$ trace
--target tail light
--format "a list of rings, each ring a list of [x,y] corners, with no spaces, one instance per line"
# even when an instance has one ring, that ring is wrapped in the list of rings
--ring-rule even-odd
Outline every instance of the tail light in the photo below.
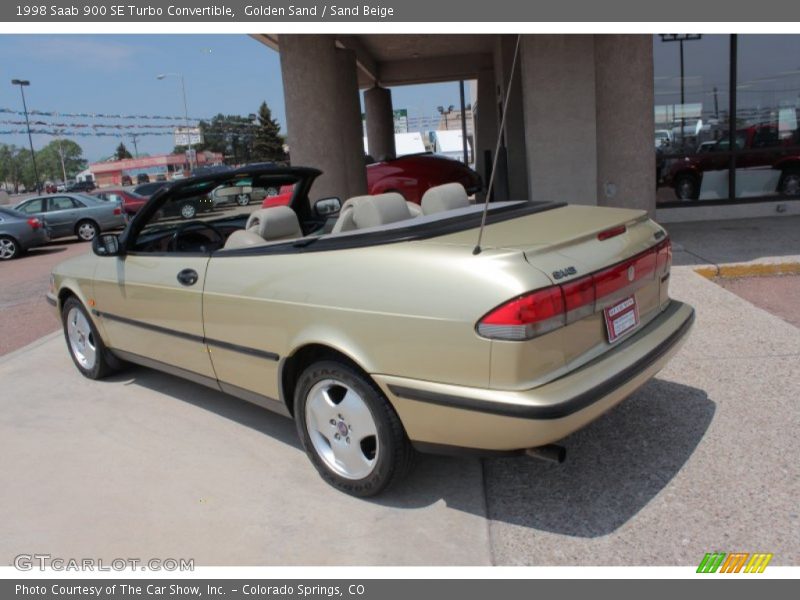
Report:
[[[41,221],[37,218],[36,217],[32,217],[27,220],[28,225],[34,230],[34,231],[39,229],[42,225]]]
[[[122,208],[119,206],[118,206],[114,209],[113,214],[116,215],[121,215],[122,213]]]
[[[515,341],[528,340],[590,315],[603,306],[606,297],[623,295],[628,289],[632,294],[640,280],[653,278],[657,272],[660,276],[671,262],[671,242],[667,239],[654,247],[627,260],[592,274],[561,284],[533,291],[508,301],[488,313],[477,323],[477,333],[488,338]]]
[[[670,238],[667,238],[656,246],[657,255],[657,271],[659,275],[663,275],[670,269],[672,261],[672,246]]]
[[[624,234],[626,231],[626,225],[622,225],[606,230],[602,231],[597,234],[597,239],[601,241]]]

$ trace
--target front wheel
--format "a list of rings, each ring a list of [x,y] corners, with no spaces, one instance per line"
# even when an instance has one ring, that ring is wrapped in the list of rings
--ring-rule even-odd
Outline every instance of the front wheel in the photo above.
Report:
[[[376,385],[352,368],[337,361],[321,361],[310,366],[302,374],[298,382],[294,406],[297,429],[307,455],[325,481],[337,489],[355,496],[364,497],[376,495],[400,479],[410,470],[414,453],[397,414]]]
[[[70,297],[65,301],[62,311],[62,321],[66,342],[71,358],[81,374],[90,379],[101,379],[119,369],[120,363],[106,348],[97,330],[82,303],[74,297]]]
[[[240,206],[247,206],[250,202],[251,199],[249,194],[239,194],[236,198],[237,204]]]
[[[191,201],[183,204],[180,208],[180,215],[182,219],[194,219],[197,213],[197,209],[195,205]]]
[[[85,220],[79,222],[76,226],[76,233],[80,240],[85,241],[91,241],[95,238],[99,231],[98,225],[94,222],[90,220]]]

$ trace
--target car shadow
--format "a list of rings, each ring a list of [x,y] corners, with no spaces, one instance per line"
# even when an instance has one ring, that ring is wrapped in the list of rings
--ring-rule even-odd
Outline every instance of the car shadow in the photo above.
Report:
[[[122,371],[99,381],[104,382],[140,386],[155,392],[161,393],[201,409],[212,412],[222,417],[255,430],[279,441],[299,451],[304,452],[292,420],[253,404],[221,392],[153,369],[128,364]]]
[[[611,533],[626,523],[663,490],[691,456],[712,421],[716,406],[701,389],[655,378],[629,398],[596,421],[560,442],[567,450],[567,460],[561,465],[522,456],[482,459],[487,515],[492,520],[549,532],[579,537],[597,537]],[[426,497],[425,488],[435,479],[457,471],[457,459],[441,457],[423,457],[422,462],[402,487],[375,500],[389,506],[404,507],[435,502],[438,498]],[[475,504],[473,498],[456,496],[442,497],[451,508],[473,511]]]
[[[655,378],[629,398],[594,422],[559,443],[567,448],[566,463],[554,464],[523,456],[496,458],[455,457],[418,455],[415,467],[406,479],[380,496],[363,500],[391,508],[419,509],[444,501],[448,507],[497,521],[554,533],[587,538],[607,535],[625,524],[665,488],[694,452],[712,421],[716,407],[703,390]],[[123,371],[101,381],[140,386],[164,394],[258,431],[300,452],[304,452],[292,420],[210,388],[142,367],[130,366]]]

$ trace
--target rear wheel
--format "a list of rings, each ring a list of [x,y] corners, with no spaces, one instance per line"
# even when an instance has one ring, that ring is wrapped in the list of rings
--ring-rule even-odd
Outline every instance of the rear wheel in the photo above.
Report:
[[[10,260],[18,257],[21,253],[21,248],[18,242],[13,238],[9,236],[0,236],[0,260]]]
[[[778,190],[782,195],[789,197],[795,197],[800,196],[800,169],[796,168],[784,170],[779,183]]]
[[[237,204],[240,206],[247,206],[250,202],[251,199],[249,194],[239,194],[236,198]]]
[[[88,220],[84,220],[77,223],[75,231],[76,235],[83,241],[91,241],[95,238],[99,231],[99,227],[94,221]]]
[[[92,379],[101,379],[119,369],[120,365],[119,361],[108,351],[92,321],[81,302],[74,297],[70,297],[65,301],[62,311],[62,320],[65,338],[70,355],[79,371],[86,377]]]
[[[686,201],[698,199],[699,193],[699,187],[697,179],[693,175],[684,174],[678,176],[675,180],[674,187],[675,193],[678,199]]]
[[[351,495],[364,497],[376,495],[403,477],[411,467],[414,453],[397,414],[376,385],[351,367],[336,361],[321,361],[310,366],[302,374],[298,382],[295,401],[295,416],[298,432],[308,456],[324,480],[334,487]]]

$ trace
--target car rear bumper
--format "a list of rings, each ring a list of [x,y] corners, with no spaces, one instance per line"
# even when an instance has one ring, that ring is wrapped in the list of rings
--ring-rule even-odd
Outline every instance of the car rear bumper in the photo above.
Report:
[[[694,311],[690,306],[673,300],[659,316],[645,326],[639,333],[593,361],[549,383],[530,390],[510,391],[473,388],[415,380],[387,375],[372,375],[394,406],[412,442],[422,449],[496,451],[512,451],[545,445],[556,441],[583,427],[610,409],[654,376],[679,349],[694,321]]]

